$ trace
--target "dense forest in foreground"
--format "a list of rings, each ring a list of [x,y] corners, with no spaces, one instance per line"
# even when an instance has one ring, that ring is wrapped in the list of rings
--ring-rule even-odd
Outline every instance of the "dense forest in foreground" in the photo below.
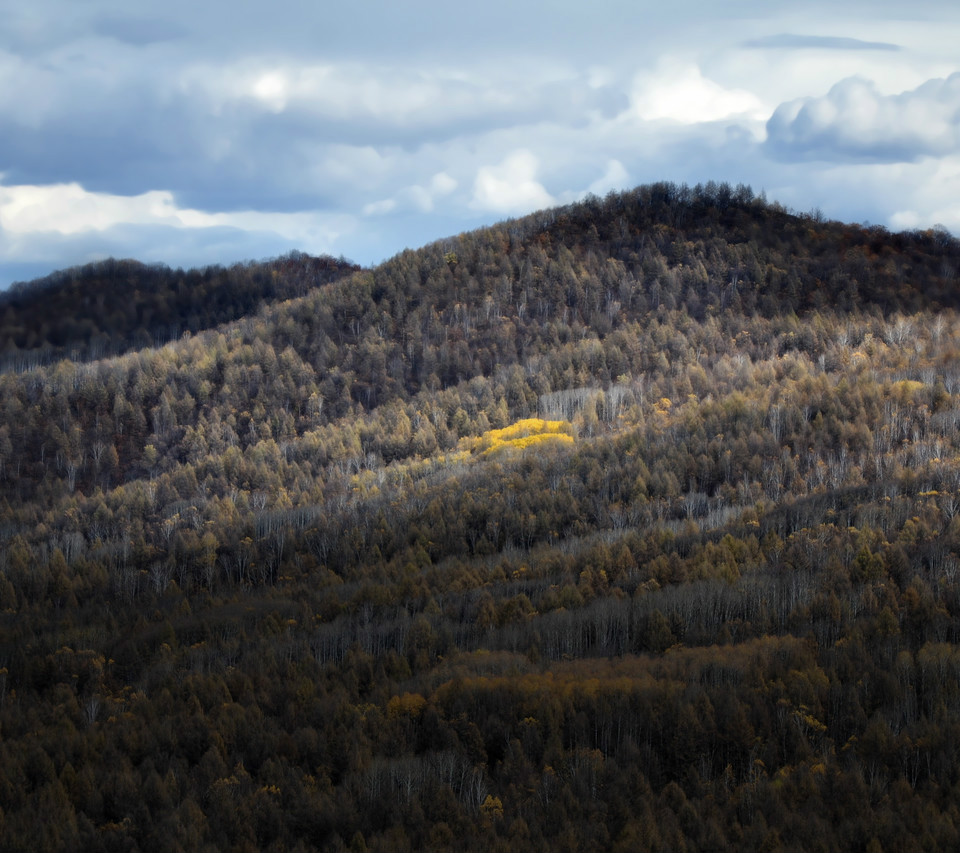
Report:
[[[82,317],[76,272],[22,288],[4,301],[0,386],[0,849],[120,851],[831,851],[957,850],[960,832],[960,244],[942,229],[898,234],[793,214],[742,187],[658,185],[558,208],[405,252],[370,271],[299,255],[207,276],[106,262],[113,288],[88,290],[100,322],[50,325],[44,303],[63,318]],[[160,327],[130,313],[154,286],[167,295]],[[219,294],[199,301],[173,277]]]

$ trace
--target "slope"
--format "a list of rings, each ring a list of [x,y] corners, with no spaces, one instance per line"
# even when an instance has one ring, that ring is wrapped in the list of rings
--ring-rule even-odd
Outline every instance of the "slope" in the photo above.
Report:
[[[191,338],[93,363],[69,363],[2,377],[0,634],[3,840],[8,849],[67,846],[190,849],[452,849],[785,849],[949,847],[956,843],[960,694],[956,691],[960,469],[956,243],[939,233],[897,234],[794,216],[740,188],[656,186],[560,209],[434,244]]]
[[[174,340],[184,332],[195,333],[255,312],[265,302],[301,295],[308,289],[360,269],[344,260],[294,253],[271,261],[185,271],[159,265],[149,266],[133,261],[107,260],[63,271],[26,284],[16,284],[0,295],[0,369],[19,369],[49,363],[64,357],[87,361]]]

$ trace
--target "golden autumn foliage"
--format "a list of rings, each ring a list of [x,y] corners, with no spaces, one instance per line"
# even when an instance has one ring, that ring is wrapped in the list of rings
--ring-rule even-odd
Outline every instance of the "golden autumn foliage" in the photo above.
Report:
[[[546,420],[538,418],[524,418],[502,429],[486,430],[479,438],[466,440],[462,446],[485,455],[508,449],[522,450],[537,445],[552,443],[571,446],[574,442],[573,427],[568,421],[558,420]]]

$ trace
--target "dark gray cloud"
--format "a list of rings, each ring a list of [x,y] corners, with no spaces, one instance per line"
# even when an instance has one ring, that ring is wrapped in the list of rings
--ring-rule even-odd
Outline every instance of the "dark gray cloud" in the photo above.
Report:
[[[866,41],[849,37],[837,37],[783,33],[748,40],[743,43],[747,48],[780,50],[787,49],[811,49],[834,50],[898,51],[902,48],[894,43],[871,41]]]
[[[19,60],[16,67],[26,88],[48,93],[45,100],[13,99],[6,111],[0,98],[0,170],[8,184],[42,184],[75,181],[92,191],[131,195],[159,188],[172,192],[182,204],[208,211],[253,209],[279,211],[326,209],[364,191],[349,163],[317,175],[317,164],[345,158],[344,149],[375,149],[388,159],[459,139],[487,135],[524,125],[584,126],[596,119],[612,119],[628,105],[627,95],[617,86],[589,83],[583,73],[561,80],[531,76],[521,80],[440,69],[426,73],[410,67],[262,59],[237,61],[221,65],[203,62],[161,70],[170,57],[161,50],[157,68],[140,62],[127,69],[120,57],[115,74],[104,76],[99,62],[56,59],[57,65]]]
[[[884,95],[872,81],[859,78],[848,78],[834,85],[825,96],[795,100],[778,107],[767,124],[767,150],[780,159],[793,160],[798,158],[832,161],[853,161],[887,163],[911,162],[923,157],[950,155],[960,151],[960,72],[947,78],[929,80],[917,88],[894,95]]]

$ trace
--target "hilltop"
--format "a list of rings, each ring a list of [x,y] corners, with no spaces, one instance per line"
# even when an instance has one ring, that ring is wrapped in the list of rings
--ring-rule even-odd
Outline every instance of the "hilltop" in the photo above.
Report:
[[[38,332],[7,348],[20,362],[0,377],[0,836],[4,849],[252,849],[767,850],[953,848],[958,837],[960,580],[960,438],[960,244],[940,229],[899,234],[792,213],[742,187],[656,185],[556,208],[404,252],[372,270],[300,256],[211,276],[202,300],[184,284],[204,278],[117,262],[104,264],[122,303],[154,280],[183,295],[162,322],[178,332],[159,336],[140,315],[109,322],[106,339],[84,331]],[[4,327],[44,330],[39,294],[56,292],[59,316],[81,317],[101,275],[95,269],[19,290]],[[31,367],[23,354],[48,351],[60,360]]]
[[[28,283],[17,283],[0,294],[0,369],[23,369],[51,363],[61,358],[88,361],[175,340],[185,332],[195,333],[255,313],[263,304],[304,294],[307,290],[360,268],[342,258],[314,257],[295,252],[271,261],[185,270],[158,265],[147,266],[136,261],[110,259],[62,271]]]

